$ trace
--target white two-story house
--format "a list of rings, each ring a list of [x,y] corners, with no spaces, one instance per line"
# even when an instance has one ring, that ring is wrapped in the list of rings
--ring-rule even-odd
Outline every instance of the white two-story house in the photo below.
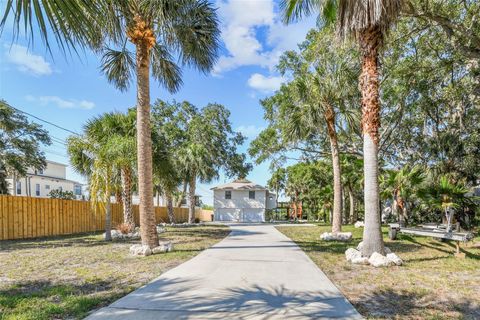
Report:
[[[215,187],[211,189],[214,193],[214,217],[215,221],[255,222],[261,222],[265,221],[266,210],[274,209],[276,204],[276,195],[270,192],[264,187],[245,179],[238,179],[226,184]]]
[[[9,187],[9,194],[13,195],[39,197],[47,197],[51,190],[72,191],[78,200],[82,198],[82,184],[78,182],[66,179],[66,169],[67,165],[47,160],[47,167],[43,170],[39,170],[29,169],[26,176],[22,177],[9,177],[7,180]]]

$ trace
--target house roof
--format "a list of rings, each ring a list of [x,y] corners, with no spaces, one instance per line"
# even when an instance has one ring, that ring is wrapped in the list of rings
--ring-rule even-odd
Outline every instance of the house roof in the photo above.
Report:
[[[260,185],[250,181],[246,179],[236,179],[229,183],[217,186],[213,188],[210,189],[212,190],[267,190],[266,188]]]

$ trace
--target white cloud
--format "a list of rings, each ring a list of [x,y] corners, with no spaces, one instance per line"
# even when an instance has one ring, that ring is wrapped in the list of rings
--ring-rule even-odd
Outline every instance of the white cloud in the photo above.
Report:
[[[242,135],[243,135],[249,139],[252,139],[256,137],[264,128],[262,127],[257,127],[253,125],[242,125],[238,127],[237,126],[236,131],[242,133]]]
[[[272,70],[277,63],[283,51],[297,49],[297,43],[301,42],[310,28],[315,27],[311,19],[287,26],[282,23],[279,14],[275,8],[273,0],[251,0],[247,1],[231,0],[217,0],[219,14],[223,23],[221,27],[221,37],[228,53],[220,57],[218,62],[214,69],[214,74],[218,75],[224,72],[243,66],[258,66]]]
[[[86,100],[64,99],[57,96],[43,96],[35,97],[31,95],[28,95],[24,97],[28,101],[33,102],[37,102],[43,106],[50,105],[54,105],[60,108],[69,109],[82,109],[89,110],[95,108],[95,103]]]
[[[27,73],[31,74],[35,76],[49,75],[53,72],[51,67],[49,63],[41,56],[32,54],[28,52],[28,48],[17,44],[13,44],[12,46],[5,46],[7,49],[5,54],[7,61],[17,66],[18,70]]]
[[[265,93],[272,92],[279,89],[281,85],[284,81],[284,78],[279,76],[265,76],[261,74],[257,73],[253,73],[248,80],[248,85],[252,88],[261,91]]]

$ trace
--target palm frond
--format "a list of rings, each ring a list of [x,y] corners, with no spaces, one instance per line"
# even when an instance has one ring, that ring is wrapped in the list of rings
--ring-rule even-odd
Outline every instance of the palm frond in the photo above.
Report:
[[[101,61],[101,70],[106,76],[108,81],[116,86],[119,90],[124,91],[128,89],[133,75],[133,71],[135,67],[135,62],[131,52],[130,52],[125,48],[119,51],[112,49],[108,48],[104,48],[103,53],[104,51]]]
[[[158,44],[152,49],[152,62],[151,60],[152,68],[152,74],[162,85],[166,87],[169,92],[174,93],[181,87],[183,83],[182,78],[182,72],[180,68],[173,60],[172,56],[165,46]]]
[[[56,42],[63,51],[70,49],[93,47],[97,45],[101,42],[101,34],[96,27],[96,21],[101,15],[101,11],[97,1],[93,0],[72,0],[68,1],[58,0],[7,0],[5,6],[5,11],[0,21],[0,31],[2,33],[10,16],[12,17],[14,38],[18,37],[21,28],[30,41],[33,41],[34,30],[38,28],[40,36],[49,51],[51,40],[48,34],[53,33]]]

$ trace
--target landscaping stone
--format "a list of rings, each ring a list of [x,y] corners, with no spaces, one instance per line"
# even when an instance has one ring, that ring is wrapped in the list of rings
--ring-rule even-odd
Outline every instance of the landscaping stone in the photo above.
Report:
[[[152,250],[148,247],[150,246],[139,244],[135,244],[130,247],[130,254],[134,255],[147,256],[148,256],[152,254]]]
[[[369,263],[369,258],[365,257],[363,257],[359,256],[361,257],[356,257],[351,260],[351,263],[354,264],[368,265]]]
[[[173,245],[171,241],[167,241],[165,242],[160,242],[158,246],[152,249],[152,253],[155,254],[167,252],[169,252],[173,250]]]
[[[355,221],[354,227],[357,228],[364,227],[364,222],[362,221],[357,221],[356,223]]]
[[[352,233],[350,232],[340,232],[336,233],[324,232],[320,237],[321,240],[328,241],[350,241],[352,238]]]
[[[165,228],[162,226],[158,225],[156,227],[158,235],[159,234],[165,232]]]
[[[363,241],[362,241],[358,244],[357,249],[358,251],[362,251],[363,245]],[[385,247],[385,254],[388,254],[393,252],[387,247]]]
[[[387,267],[392,265],[394,263],[386,257],[376,252],[375,252],[370,256],[369,260],[368,260],[371,265],[375,267]]]
[[[399,257],[394,253],[388,253],[386,256],[386,258],[394,264],[398,266],[402,265],[403,263],[402,259]]]
[[[347,261],[352,262],[352,260],[357,258],[361,258],[361,252],[353,248],[348,248],[345,253],[345,254]]]

